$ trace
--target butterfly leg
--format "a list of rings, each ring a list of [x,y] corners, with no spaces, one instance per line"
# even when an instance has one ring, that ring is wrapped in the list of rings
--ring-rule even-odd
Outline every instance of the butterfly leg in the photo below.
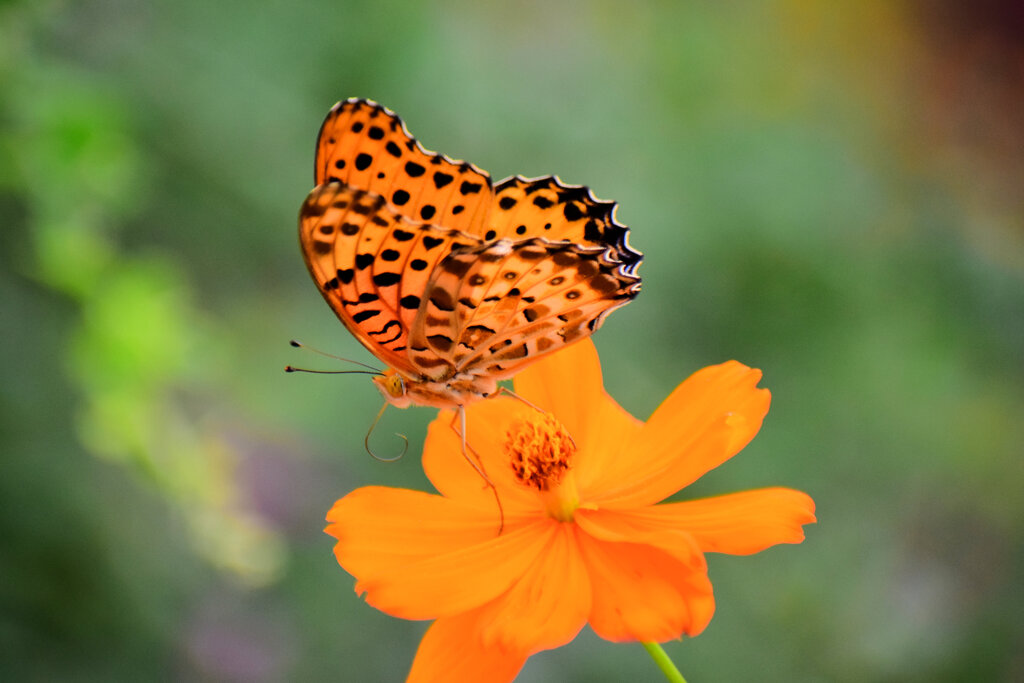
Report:
[[[472,447],[466,441],[466,418],[464,406],[460,405],[450,424],[450,428],[460,437],[461,449],[464,457],[491,490],[495,498],[499,513],[499,526],[498,535],[502,533],[504,526],[504,516],[502,504],[496,487],[486,473],[482,460]],[[456,426],[456,419],[461,423],[458,429]]]
[[[507,387],[500,386],[497,393],[499,394],[506,394],[515,399],[520,401],[534,410],[543,415],[547,412],[534,404]],[[567,434],[574,447],[576,446],[575,442],[571,434]]]
[[[545,411],[507,387],[499,386],[497,394],[505,394],[523,403],[539,413],[544,414]]]

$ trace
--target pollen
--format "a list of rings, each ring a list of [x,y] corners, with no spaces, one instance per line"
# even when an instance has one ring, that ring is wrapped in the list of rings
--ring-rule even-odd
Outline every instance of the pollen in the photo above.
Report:
[[[540,491],[547,491],[557,487],[562,481],[571,464],[576,448],[567,431],[554,417],[546,413],[538,418],[515,420],[509,428],[505,444],[505,450],[516,478],[520,483]]]
[[[515,480],[539,493],[550,516],[563,521],[569,521],[578,504],[574,479],[570,474],[576,450],[575,444],[563,425],[550,414],[544,413],[528,419],[514,420],[508,430],[504,446]]]

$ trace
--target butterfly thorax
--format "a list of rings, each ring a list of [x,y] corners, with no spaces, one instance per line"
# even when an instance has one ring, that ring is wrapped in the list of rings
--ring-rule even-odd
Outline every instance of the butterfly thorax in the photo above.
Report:
[[[435,407],[441,409],[454,409],[491,396],[498,390],[497,380],[493,377],[459,373],[445,380],[434,380],[427,377],[407,377],[390,368],[383,375],[373,378],[374,383],[388,402],[400,408],[405,408],[411,404]]]

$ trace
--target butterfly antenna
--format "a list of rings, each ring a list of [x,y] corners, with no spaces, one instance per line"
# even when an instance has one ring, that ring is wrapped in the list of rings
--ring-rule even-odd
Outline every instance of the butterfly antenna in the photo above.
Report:
[[[321,370],[308,369],[304,368],[299,368],[289,365],[285,366],[285,372],[291,373],[294,372],[301,372],[313,374],[358,374],[377,375],[384,374],[375,371],[363,370],[341,370],[337,371]]]
[[[389,404],[386,400],[384,404],[371,424],[364,440],[364,446],[371,457],[380,462],[388,463],[400,460],[408,451],[409,439],[404,435],[396,433],[396,436],[402,439],[404,443],[402,451],[397,456],[393,456],[389,458],[380,457],[370,448],[369,440],[377,425]]]
[[[370,365],[360,362],[328,353],[310,346],[304,344],[296,340],[290,340],[290,345],[295,348],[300,348],[317,354],[321,356],[341,361],[350,363],[372,370],[377,374],[384,374],[382,371]]]

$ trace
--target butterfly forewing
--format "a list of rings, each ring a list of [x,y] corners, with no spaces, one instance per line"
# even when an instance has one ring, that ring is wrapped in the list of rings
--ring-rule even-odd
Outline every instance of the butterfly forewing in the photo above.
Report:
[[[627,240],[628,228],[616,222],[614,216],[616,202],[597,200],[587,187],[564,185],[554,176],[532,179],[513,176],[499,183],[495,188],[495,198],[487,222],[488,234],[498,238],[521,239],[531,237],[542,237],[555,241],[562,240],[582,246],[599,246],[608,252],[608,258],[622,263],[629,269],[639,262],[641,255],[630,247]]]
[[[339,103],[331,110],[320,131],[315,168],[315,181],[317,185],[332,181],[341,182],[355,188],[381,195],[403,215],[413,220],[433,223],[478,235],[493,198],[490,176],[469,163],[456,161],[426,150],[411,136],[398,116],[375,102],[361,99],[351,99]]]
[[[408,355],[408,336],[415,323],[429,276],[451,250],[479,243],[478,239],[460,232],[412,221],[402,216],[379,196],[333,182],[313,189],[300,212],[300,241],[310,272],[325,298],[348,329],[372,352],[398,371],[415,372]]]

